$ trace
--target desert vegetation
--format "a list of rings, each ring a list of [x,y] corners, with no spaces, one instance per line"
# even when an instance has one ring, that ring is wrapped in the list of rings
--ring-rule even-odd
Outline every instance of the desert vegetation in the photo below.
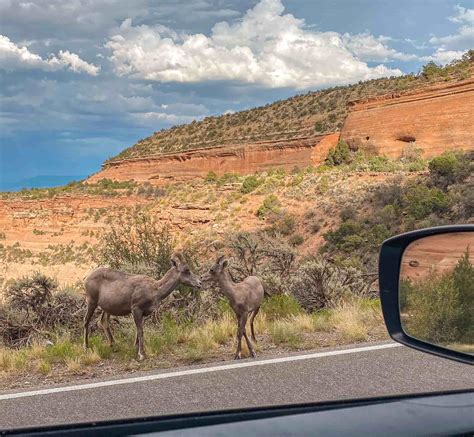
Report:
[[[247,176],[209,174],[205,181],[181,182],[160,188],[161,193],[149,203],[129,208],[106,209],[96,218],[96,209],[79,220],[95,225],[93,236],[82,231],[84,237],[93,239],[89,245],[75,244],[52,246],[47,257],[36,253],[24,254],[21,246],[1,246],[2,265],[12,261],[6,258],[15,253],[26,261],[37,260],[35,266],[39,271],[51,263],[75,263],[82,255],[89,266],[106,265],[131,274],[145,274],[158,280],[169,267],[172,252],[178,248],[183,252],[193,272],[202,274],[212,266],[219,253],[230,259],[229,273],[236,283],[253,274],[261,279],[266,295],[255,321],[255,330],[258,340],[254,350],[262,356],[275,350],[296,350],[386,338],[377,295],[376,259],[378,247],[383,239],[400,231],[438,224],[470,221],[474,215],[472,189],[473,153],[446,153],[429,161],[423,160],[414,148],[398,161],[350,150],[341,142],[329,155],[326,164],[316,168],[294,169],[290,174],[278,169]],[[232,358],[236,327],[235,316],[228,302],[213,285],[197,291],[183,285],[162,302],[145,322],[145,345],[150,358],[140,364],[136,361],[134,344],[135,328],[131,318],[110,318],[116,342],[111,348],[98,326],[97,316],[91,320],[90,350],[82,349],[82,319],[86,310],[82,283],[61,284],[41,272],[18,279],[3,281],[0,298],[0,372],[8,381],[27,374],[38,378],[95,374],[102,371],[114,372]],[[168,209],[183,216],[190,210],[189,227],[166,219],[160,212]],[[129,187],[134,194],[144,186]],[[249,356],[244,342],[242,356]],[[373,182],[371,178],[380,174],[384,177]],[[49,236],[33,234],[35,238]]]
[[[134,181],[114,181],[104,178],[93,184],[87,183],[83,181],[74,181],[62,186],[50,188],[39,188],[23,189],[17,192],[4,192],[0,194],[1,199],[9,199],[19,197],[27,199],[39,199],[52,198],[63,195],[88,195],[110,197],[114,197],[125,193],[132,194],[137,185]],[[138,194],[144,195],[147,192],[142,189]]]
[[[317,254],[299,262],[295,248],[270,233],[235,233],[227,237],[228,244],[218,249],[229,254],[233,261],[229,267],[231,276],[237,281],[249,275],[261,277],[268,294],[255,321],[255,329],[260,341],[254,346],[259,353],[276,347],[296,350],[346,342],[354,342],[384,337],[378,300],[373,298],[368,287],[361,287],[356,278],[359,272],[341,266],[333,267],[330,261]],[[132,320],[111,318],[110,322],[117,342],[112,348],[98,328],[96,318],[92,322],[91,348],[85,352],[82,347],[82,319],[86,308],[80,284],[62,289],[56,281],[40,273],[8,283],[5,288],[0,314],[0,335],[3,344],[0,355],[0,369],[4,375],[34,374],[38,375],[87,373],[100,362],[108,361],[125,370],[135,366],[135,350],[133,346],[134,328]],[[176,363],[191,363],[228,356],[235,336],[235,317],[227,300],[212,287],[199,291],[187,286],[182,286],[153,312],[146,324],[146,346],[150,356],[149,364],[172,365]],[[146,213],[134,212],[102,233],[97,249],[97,261],[128,272],[144,273],[157,278],[170,266],[171,254],[177,242],[168,230]],[[215,251],[207,255],[195,245],[182,248],[194,270],[203,272],[211,266]],[[339,290],[336,270],[350,277],[343,290]],[[304,287],[308,294],[301,288],[307,276],[311,276],[313,283]],[[249,354],[244,344],[243,354]]]
[[[468,249],[452,271],[440,274],[435,269],[427,276],[417,280],[403,279],[400,286],[400,294],[402,318],[405,330],[413,337],[436,344],[440,344],[455,349],[473,353],[474,346],[474,267],[470,261]]]
[[[349,256],[356,258],[364,265],[374,265],[376,252],[381,242],[389,236],[415,229],[453,223],[467,223],[474,214],[473,191],[474,152],[459,153],[447,152],[429,161],[429,171],[413,179],[405,179],[399,176],[375,188],[366,199],[367,205],[360,208],[345,208],[340,211],[341,223],[338,227],[324,234],[326,242],[321,251],[329,254]]]

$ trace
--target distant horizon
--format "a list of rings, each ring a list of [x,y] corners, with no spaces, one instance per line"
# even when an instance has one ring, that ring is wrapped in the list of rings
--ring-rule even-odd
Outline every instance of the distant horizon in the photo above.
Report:
[[[25,178],[14,181],[4,181],[0,179],[0,192],[17,192],[23,189],[44,188],[52,188],[68,184],[68,183],[82,180],[88,177],[90,175],[36,175],[29,178]]]

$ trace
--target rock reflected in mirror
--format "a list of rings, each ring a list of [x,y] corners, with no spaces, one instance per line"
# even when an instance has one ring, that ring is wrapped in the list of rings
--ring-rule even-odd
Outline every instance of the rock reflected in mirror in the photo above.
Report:
[[[417,240],[408,246],[403,256],[400,277],[400,307],[402,327],[406,334],[419,340],[466,353],[474,354],[474,232],[457,232],[430,236]]]

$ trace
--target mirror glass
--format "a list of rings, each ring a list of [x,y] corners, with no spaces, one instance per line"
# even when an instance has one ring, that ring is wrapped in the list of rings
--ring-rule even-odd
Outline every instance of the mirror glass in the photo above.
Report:
[[[416,240],[407,247],[403,256],[400,277],[399,303],[403,330],[407,335],[429,343],[470,354],[474,354],[474,232],[459,232],[435,235]]]

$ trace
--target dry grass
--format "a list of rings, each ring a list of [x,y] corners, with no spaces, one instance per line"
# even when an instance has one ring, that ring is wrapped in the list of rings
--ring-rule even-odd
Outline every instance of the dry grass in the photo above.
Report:
[[[363,300],[354,300],[340,306],[333,311],[329,318],[330,325],[341,335],[343,341],[352,342],[363,341],[367,341],[369,337],[369,333],[381,325],[383,321],[378,301],[371,302],[367,303]]]
[[[258,340],[256,350],[260,352],[277,347],[293,350],[311,349],[320,346],[321,336],[330,335],[335,344],[341,344],[369,340],[372,333],[381,331],[383,324],[379,302],[359,299],[346,303],[338,308],[308,314],[292,304],[284,305],[280,296],[275,302],[268,302],[255,319],[255,329]],[[132,323],[117,328],[115,346],[110,348],[101,334],[93,335],[90,340],[91,348],[87,351],[83,350],[80,338],[73,338],[62,332],[48,345],[37,342],[29,347],[18,350],[4,348],[0,349],[0,377],[31,374],[44,375],[53,375],[57,372],[70,375],[80,375],[101,362],[108,361],[122,369],[141,368],[147,364],[135,363],[135,350],[133,344],[134,328]],[[200,362],[225,355],[231,358],[235,346],[236,322],[234,314],[226,306],[219,317],[199,325],[180,325],[170,317],[165,317],[159,328],[146,327],[145,335],[147,352],[152,361],[166,362],[170,365]],[[248,350],[243,340],[243,355],[248,357]]]

